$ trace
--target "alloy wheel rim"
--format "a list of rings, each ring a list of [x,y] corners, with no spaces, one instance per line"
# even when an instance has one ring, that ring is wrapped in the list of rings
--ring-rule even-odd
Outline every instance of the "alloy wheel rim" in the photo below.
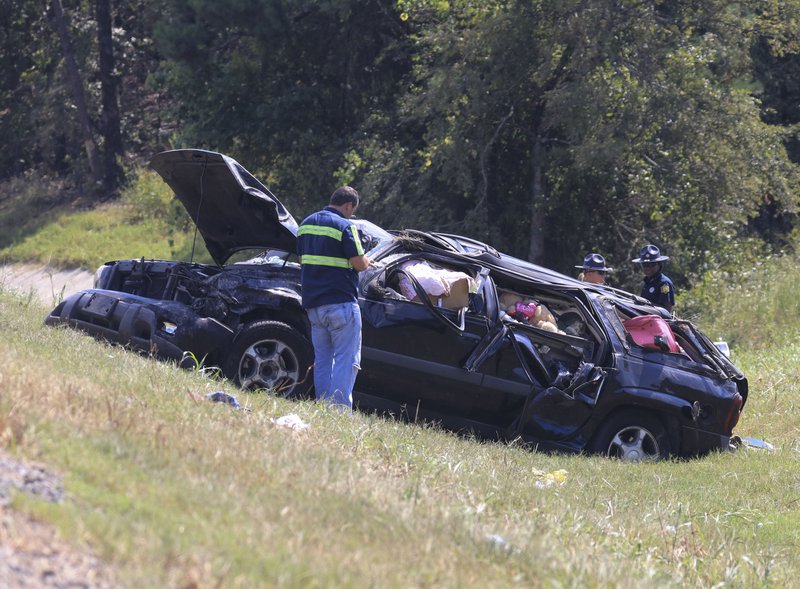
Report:
[[[654,434],[646,428],[641,426],[629,426],[622,429],[614,436],[609,445],[607,455],[621,460],[634,462],[657,459],[660,455],[660,449],[659,444]]]
[[[240,383],[243,388],[252,388],[269,389],[276,393],[286,395],[290,394],[299,380],[299,361],[294,351],[282,341],[274,339],[264,339],[254,343],[247,348],[240,359],[238,374]]]

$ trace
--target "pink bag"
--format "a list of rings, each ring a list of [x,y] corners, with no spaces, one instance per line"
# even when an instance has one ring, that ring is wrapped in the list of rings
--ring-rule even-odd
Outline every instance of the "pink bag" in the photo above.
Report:
[[[667,347],[669,352],[675,353],[679,353],[681,350],[670,327],[664,319],[656,315],[645,315],[632,318],[623,322],[623,325],[633,339],[636,344],[646,349],[659,351],[663,351],[661,341]]]

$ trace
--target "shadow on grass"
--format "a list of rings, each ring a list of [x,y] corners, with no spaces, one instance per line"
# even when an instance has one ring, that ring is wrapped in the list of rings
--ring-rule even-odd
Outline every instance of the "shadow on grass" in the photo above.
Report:
[[[69,188],[65,180],[41,176],[33,170],[20,175],[0,181],[0,248],[7,247],[38,231],[66,211],[72,211],[82,203],[86,206],[87,202],[74,188]]]

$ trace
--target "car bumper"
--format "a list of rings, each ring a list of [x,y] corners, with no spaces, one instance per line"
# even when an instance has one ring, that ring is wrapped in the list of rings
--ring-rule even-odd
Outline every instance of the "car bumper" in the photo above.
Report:
[[[233,339],[233,330],[211,318],[199,317],[184,305],[121,294],[117,292],[92,289],[72,294],[45,317],[45,325],[67,324],[100,339],[129,347],[162,358],[193,366],[197,361],[186,358],[185,352],[191,351],[198,361],[219,349],[225,349]],[[167,309],[168,319],[163,318]]]
[[[723,451],[730,450],[731,446],[731,438],[728,436],[684,425],[681,429],[681,441],[680,456],[691,456],[704,455],[714,451]]]

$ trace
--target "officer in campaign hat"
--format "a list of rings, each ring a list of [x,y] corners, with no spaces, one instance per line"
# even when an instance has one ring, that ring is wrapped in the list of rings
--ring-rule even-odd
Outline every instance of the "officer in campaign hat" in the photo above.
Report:
[[[639,257],[631,261],[636,264],[640,264],[644,279],[641,296],[647,299],[655,305],[660,306],[671,312],[675,302],[675,292],[673,282],[662,272],[663,264],[669,257],[661,254],[660,250],[656,245],[648,244],[640,250]]]
[[[606,273],[613,272],[613,268],[607,267],[603,256],[599,254],[591,252],[586,255],[582,265],[576,265],[575,267],[582,270],[578,278],[585,282],[596,284],[605,284],[605,277]]]

